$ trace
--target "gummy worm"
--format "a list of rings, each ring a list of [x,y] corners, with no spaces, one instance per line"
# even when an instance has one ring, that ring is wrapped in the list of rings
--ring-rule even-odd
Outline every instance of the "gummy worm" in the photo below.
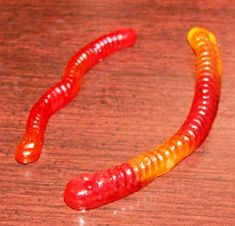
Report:
[[[140,189],[145,186],[157,177],[166,173],[170,170],[177,164],[192,153],[198,147],[199,147],[206,137],[210,129],[216,114],[220,93],[220,87],[222,68],[222,64],[218,47],[215,36],[210,32],[205,29],[199,27],[195,27],[190,30],[188,34],[188,41],[195,53],[196,57],[196,82],[194,98],[189,112],[186,119],[180,129],[172,136],[155,148],[140,155],[132,159],[128,162],[107,170],[97,172],[93,174],[83,174],[69,181],[65,189],[64,196],[64,200],[67,205],[74,209],[92,209],[124,197]]]
[[[136,40],[135,32],[131,29],[122,29],[100,37],[80,50],[71,58],[64,72],[63,80],[48,90],[35,104],[32,108],[29,114],[26,126],[26,131],[16,149],[15,158],[19,163],[26,164],[34,162],[40,157],[42,146],[43,146],[45,129],[49,119],[52,115],[69,103],[77,94],[80,88],[81,79],[88,70],[108,56],[116,51],[130,46],[134,44]]]

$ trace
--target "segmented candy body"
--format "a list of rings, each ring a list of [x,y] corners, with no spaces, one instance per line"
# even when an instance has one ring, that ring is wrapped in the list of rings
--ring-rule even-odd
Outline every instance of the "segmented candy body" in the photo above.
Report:
[[[39,158],[43,144],[46,126],[50,117],[56,112],[62,108],[71,101],[78,92],[80,87],[81,80],[86,72],[96,64],[114,52],[130,46],[134,44],[136,40],[136,35],[132,29],[123,29],[103,36],[97,39],[80,50],[72,57],[67,66],[62,81],[51,88],[40,98],[32,108],[28,117],[25,134],[17,147],[15,155],[16,160],[20,163],[27,164],[35,161]]]
[[[124,163],[123,165],[117,166],[112,169],[108,169],[104,171],[97,172],[93,174],[83,174],[72,180],[67,184],[64,197],[66,204],[73,208],[77,209],[89,209],[100,206],[100,203],[105,204],[112,201],[116,200],[117,196],[120,198],[124,197],[129,194],[135,192],[138,188],[138,183],[137,179],[136,174],[133,169],[129,164]]]
[[[67,184],[64,195],[65,203],[72,208],[77,209],[92,209],[121,198],[138,190],[150,182],[157,177],[166,173],[182,160],[191,154],[203,141],[206,137],[210,129],[216,113],[220,92],[220,85],[222,65],[216,40],[214,35],[203,28],[195,27],[190,30],[188,34],[188,41],[195,53],[196,57],[196,80],[195,93],[191,108],[185,121],[179,130],[171,137],[157,147],[132,159],[128,162],[110,169],[92,174],[83,174],[72,180]]]

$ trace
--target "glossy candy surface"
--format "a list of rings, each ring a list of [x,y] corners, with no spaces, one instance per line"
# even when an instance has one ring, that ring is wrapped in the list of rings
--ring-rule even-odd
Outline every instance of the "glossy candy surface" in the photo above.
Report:
[[[19,163],[26,164],[36,161],[40,157],[42,146],[43,146],[45,129],[49,119],[53,114],[62,108],[72,100],[79,91],[81,80],[86,72],[95,65],[114,52],[130,46],[134,44],[136,40],[136,35],[132,29],[124,29],[102,36],[89,44],[77,52],[70,60],[65,70],[63,80],[48,90],[36,103],[32,108],[29,114],[26,126],[26,131],[16,149],[15,158]]]
[[[122,164],[113,168],[91,174],[83,174],[69,181],[64,192],[64,199],[66,204],[72,208],[81,210],[95,208],[126,196],[140,189],[157,177],[166,173],[182,160],[191,154],[205,139],[210,129],[216,114],[220,93],[220,85],[222,69],[222,65],[219,51],[215,36],[204,28],[196,27],[190,30],[188,34],[188,41],[195,53],[196,57],[196,80],[195,93],[191,108],[184,123],[178,131],[164,142],[157,147],[134,158],[127,163]]]

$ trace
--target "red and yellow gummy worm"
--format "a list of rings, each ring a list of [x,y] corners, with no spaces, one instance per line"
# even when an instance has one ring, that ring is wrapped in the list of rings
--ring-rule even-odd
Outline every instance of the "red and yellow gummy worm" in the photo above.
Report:
[[[166,173],[182,160],[191,154],[203,141],[206,137],[210,129],[216,113],[219,99],[222,65],[219,51],[215,36],[211,32],[199,27],[195,27],[190,30],[188,34],[188,41],[196,55],[196,82],[194,99],[191,108],[185,121],[179,130],[171,137],[157,147],[136,157],[129,161],[113,168],[91,174],[83,174],[70,181],[67,185],[64,194],[65,203],[72,208],[77,209],[92,209],[124,197],[140,189],[145,186],[157,177]],[[41,113],[39,119],[47,116],[41,133],[44,134],[45,126],[50,115],[70,101],[77,92],[79,88],[80,80],[85,72],[92,66],[111,53],[122,48],[130,46],[135,43],[135,35],[133,31],[129,29],[127,30],[122,30],[109,34],[98,39],[78,52],[71,60],[65,72],[64,80],[56,86],[48,91],[37,103],[43,102],[45,107],[44,99],[50,94],[54,92],[55,97],[58,93],[64,97],[66,93],[60,84],[64,82],[68,78],[73,78],[71,83],[75,86],[75,82],[78,88],[74,88],[74,93],[68,101],[63,102],[62,100],[57,103],[55,110],[48,113],[45,110],[35,111]],[[40,128],[41,124],[34,127],[28,118],[26,133],[17,150],[16,157],[17,161],[24,163],[28,163],[35,160],[39,157],[43,139],[43,136],[38,136],[39,132],[33,130]],[[35,149],[35,140],[40,144],[39,148]],[[30,144],[31,148],[25,148],[24,144]],[[97,47],[100,51],[100,55],[97,54]],[[50,104],[51,98],[47,99]],[[29,118],[35,114],[30,114]],[[29,131],[30,124],[32,128]],[[56,99],[60,100],[60,96]],[[31,111],[33,111],[36,104]]]

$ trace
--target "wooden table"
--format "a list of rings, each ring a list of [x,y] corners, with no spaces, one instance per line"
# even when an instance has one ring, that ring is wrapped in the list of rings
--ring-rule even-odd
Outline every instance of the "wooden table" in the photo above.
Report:
[[[0,7],[0,158],[0,225],[116,225],[120,226],[129,225],[135,226],[142,225],[235,225],[235,74],[235,2],[227,0],[201,1],[182,0],[178,1],[119,1],[115,0],[95,1],[25,1],[1,0]],[[203,145],[192,155],[181,163],[168,174],[158,179],[142,190],[124,199],[91,211],[83,212],[74,211],[66,206],[63,201],[63,193],[66,182],[71,178],[84,172],[93,172],[99,169],[103,169],[128,160],[137,154],[153,147],[176,131],[184,119],[190,106],[194,90],[194,56],[186,41],[186,35],[189,28],[196,25],[201,25],[215,32],[221,47],[224,69],[221,102],[212,130]],[[77,50],[95,38],[121,27],[133,27],[138,35],[138,41],[134,47],[115,54],[91,70],[85,78],[80,93],[71,104],[52,117],[46,132],[46,139],[41,158],[34,164],[25,166],[17,164],[14,159],[15,146],[24,132],[25,122],[31,106],[44,91],[60,79],[68,59]]]

